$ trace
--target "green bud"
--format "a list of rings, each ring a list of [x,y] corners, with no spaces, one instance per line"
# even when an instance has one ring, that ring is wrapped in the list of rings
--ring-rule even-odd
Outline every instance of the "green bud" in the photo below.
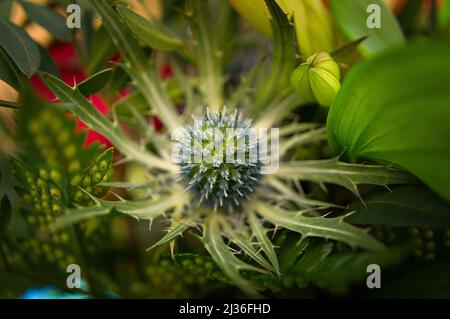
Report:
[[[75,160],[71,162],[70,163],[68,167],[68,172],[70,173],[74,173],[78,172],[81,168],[80,162],[77,160]]]
[[[86,188],[87,187],[91,185],[91,178],[89,176],[85,176],[82,181],[82,187]]]
[[[57,183],[61,181],[62,177],[60,173],[57,171],[56,170],[52,170],[50,173],[50,177],[53,181]]]
[[[103,172],[108,168],[108,162],[106,160],[102,160],[98,165],[99,170]]]
[[[75,186],[79,184],[81,180],[81,175],[79,174],[77,174],[71,179],[70,184],[73,186]]]
[[[96,184],[100,183],[102,181],[103,175],[102,177],[101,173],[95,173],[92,178],[93,182]]]
[[[50,193],[54,198],[59,199],[61,198],[62,194],[61,195],[61,190],[57,188],[51,188],[50,191]]]
[[[39,171],[39,175],[42,179],[47,180],[49,175],[48,176],[48,172],[44,169],[40,169]]]
[[[340,72],[338,64],[334,61],[328,53],[324,52],[319,52],[308,58],[306,62],[301,64],[291,75],[291,85],[296,92],[302,97],[310,101],[316,101],[321,105],[327,107],[331,105],[335,98],[340,88]]]

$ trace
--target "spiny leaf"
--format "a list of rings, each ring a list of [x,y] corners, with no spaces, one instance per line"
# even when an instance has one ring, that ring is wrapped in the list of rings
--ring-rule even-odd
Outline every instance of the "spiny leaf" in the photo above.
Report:
[[[70,209],[66,210],[65,215],[57,219],[55,223],[52,226],[53,229],[59,229],[94,217],[106,215],[112,212],[119,212],[133,217],[139,220],[150,220],[163,214],[176,205],[178,205],[179,195],[170,195],[168,196],[161,196],[160,198],[154,199],[153,198],[139,201],[111,201],[97,200],[96,206],[82,208]]]
[[[126,136],[119,126],[112,123],[105,117],[93,106],[89,103],[78,89],[74,89],[70,87],[65,83],[59,79],[47,74],[43,74],[42,77],[45,82],[60,99],[63,102],[69,102],[75,105],[71,110],[76,116],[93,129],[106,137],[122,152],[128,156],[133,160],[140,162],[149,167],[156,167],[165,170],[174,171],[178,168],[175,165],[160,158],[142,149],[136,143]]]
[[[247,229],[239,229],[239,231],[232,229],[231,225],[224,220],[222,223],[224,234],[232,243],[236,245],[247,255],[254,260],[264,268],[270,271],[276,272],[277,271],[264,257],[257,249],[259,245],[257,246],[255,242],[252,242],[250,235]]]
[[[188,221],[185,221],[181,222],[176,222],[178,223],[172,222],[172,223],[167,232],[163,237],[145,251],[148,251],[158,246],[160,246],[172,241],[173,240],[182,235],[185,231],[193,226],[192,223],[186,222]]]
[[[24,30],[16,26],[0,15],[0,34],[3,34],[0,38],[0,45],[17,66],[26,76],[31,77],[39,67],[40,63],[40,53],[37,45]]]
[[[223,240],[220,222],[220,217],[214,213],[207,217],[205,223],[204,234],[202,241],[205,247],[210,254],[215,263],[217,264],[233,283],[249,295],[254,296],[258,295],[256,289],[251,282],[244,278],[240,272],[244,270],[260,272],[261,270],[251,265],[244,262],[236,257],[230,250]]]
[[[319,237],[331,239],[344,242],[353,247],[360,247],[371,250],[381,250],[384,246],[365,231],[361,229],[344,222],[342,217],[333,218],[317,217],[308,217],[300,212],[290,212],[281,208],[272,205],[260,203],[255,203],[254,210],[266,220],[273,224],[302,234],[304,238],[309,237]]]
[[[358,195],[357,184],[371,184],[383,186],[391,184],[399,184],[416,183],[417,181],[413,176],[401,170],[385,166],[354,164],[350,164],[341,162],[336,159],[320,160],[302,161],[288,162],[281,165],[276,175],[281,177],[315,182],[320,183],[331,183],[340,185]]]
[[[147,102],[155,111],[170,131],[181,127],[180,121],[175,108],[167,93],[162,86],[160,79],[155,67],[148,66],[147,57],[136,39],[123,24],[121,19],[112,7],[114,3],[112,3],[108,0],[89,0],[91,5],[95,11],[102,19],[103,24],[108,31],[112,40],[125,62],[123,66],[128,75],[133,79]]]
[[[268,230],[262,225],[261,221],[259,221],[254,213],[250,212],[248,217],[249,223],[253,233],[258,241],[261,248],[264,253],[270,261],[277,273],[280,273],[280,269],[279,264],[276,253],[275,254],[274,246],[270,239],[268,238],[267,233]]]

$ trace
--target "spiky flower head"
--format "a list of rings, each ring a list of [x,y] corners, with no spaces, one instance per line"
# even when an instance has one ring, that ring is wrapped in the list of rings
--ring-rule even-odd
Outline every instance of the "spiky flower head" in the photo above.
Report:
[[[194,125],[185,127],[177,141],[182,154],[178,162],[181,168],[181,175],[187,185],[187,189],[193,192],[198,199],[198,204],[205,204],[214,208],[225,207],[230,211],[234,210],[252,193],[260,178],[261,164],[258,154],[258,141],[255,133],[251,126],[251,120],[241,120],[237,110],[229,116],[224,110],[216,114],[212,114],[206,108],[203,118],[194,120]]]

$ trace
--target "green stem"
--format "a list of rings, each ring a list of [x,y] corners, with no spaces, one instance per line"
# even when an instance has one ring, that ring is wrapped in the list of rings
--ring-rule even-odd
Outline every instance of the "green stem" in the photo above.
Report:
[[[1,100],[0,101],[0,106],[3,107],[14,109],[18,109],[19,107],[18,103],[12,102]]]

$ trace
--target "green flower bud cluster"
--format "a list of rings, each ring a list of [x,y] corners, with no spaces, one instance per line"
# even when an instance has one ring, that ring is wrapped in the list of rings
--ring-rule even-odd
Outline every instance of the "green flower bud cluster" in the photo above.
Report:
[[[53,171],[53,180],[61,186],[63,177],[68,179],[72,185],[77,183],[80,178],[80,172],[82,164],[79,158],[81,150],[80,136],[77,136],[74,130],[74,125],[61,112],[48,108],[42,108],[38,114],[28,120],[27,131],[29,137],[27,141],[32,143],[34,148],[41,154],[47,165]]]
[[[42,168],[35,174],[18,161],[14,161],[13,164],[16,177],[22,186],[22,198],[33,208],[22,211],[24,219],[33,235],[26,240],[18,242],[14,238],[14,250],[22,256],[29,262],[36,264],[40,264],[53,265],[61,271],[65,272],[67,265],[75,262],[75,254],[72,248],[73,241],[68,231],[50,232],[49,227],[64,211],[64,195],[57,183],[60,179],[60,175],[55,171]],[[11,261],[12,264],[17,263],[13,257]]]
[[[213,280],[229,283],[228,279],[226,277],[222,272],[213,262],[210,257],[192,254],[179,254],[175,256],[175,260],[179,266],[195,274],[201,274],[206,275],[208,279]]]
[[[320,52],[311,56],[303,63],[298,66],[293,72],[290,80],[292,88],[303,98],[311,102],[316,101],[321,105],[327,107],[331,105],[341,87],[340,80],[340,70],[338,65],[328,53],[324,52]]]
[[[5,246],[5,254],[9,264],[19,269],[28,270],[31,268],[42,269],[46,269],[50,268],[59,271],[58,274],[64,277],[66,272],[67,265],[76,263],[75,253],[71,247],[71,237],[68,232],[62,230],[61,232],[53,233],[46,238],[35,238],[31,237],[24,240],[9,238]]]
[[[112,236],[111,231],[111,220],[106,218],[96,217],[85,221],[79,224],[79,228],[82,234],[82,238],[86,252],[87,253],[94,256],[98,253],[98,251],[106,249],[111,246],[111,240]]]
[[[167,259],[163,259],[157,262],[157,264],[146,267],[145,271],[149,282],[146,286],[151,287],[150,296],[162,298],[179,298],[188,296],[192,297],[199,296],[204,289],[209,286],[207,282],[212,282],[212,278],[215,274],[214,269],[215,267],[212,261],[204,259],[203,257],[193,258],[185,258],[181,261],[175,263],[171,260]],[[139,288],[138,283],[135,288]],[[140,291],[141,295],[144,291]]]
[[[439,235],[437,232],[431,229],[427,229],[411,228],[409,232],[412,238],[413,248],[413,254],[416,258],[426,260],[431,260],[435,259],[437,251],[438,251]]]
[[[373,235],[375,237],[381,241],[387,244],[392,245],[398,243],[402,238],[403,237],[404,238],[398,228],[393,227],[389,226],[375,226],[371,232]]]
[[[109,149],[98,158],[83,174],[79,181],[75,186],[77,186],[73,193],[72,200],[77,203],[84,206],[89,206],[94,204],[92,198],[87,193],[99,198],[104,196],[108,192],[108,187],[99,186],[100,183],[110,182],[113,174],[112,165],[112,149]]]
[[[61,190],[53,180],[52,177],[53,173],[41,168],[38,174],[34,174],[22,166],[17,162],[14,163],[16,174],[21,183],[25,188],[22,193],[23,199],[35,209],[25,212],[25,217],[29,225],[45,233],[49,224],[54,221],[57,216],[61,215],[64,209],[63,204],[63,194]]]

